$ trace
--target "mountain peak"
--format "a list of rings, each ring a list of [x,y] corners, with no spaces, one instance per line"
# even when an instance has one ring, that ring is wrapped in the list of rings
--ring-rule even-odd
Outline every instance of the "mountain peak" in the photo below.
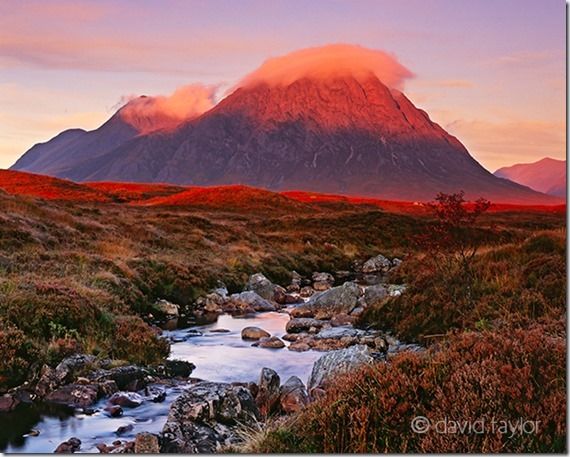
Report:
[[[146,134],[159,130],[173,130],[182,123],[197,117],[214,106],[214,95],[216,90],[215,86],[206,86],[199,84],[193,84],[179,88],[169,96],[149,96],[127,97],[127,102],[117,113],[122,120],[134,128],[141,134]]]
[[[405,67],[392,55],[382,51],[370,49],[355,45],[343,44],[334,44],[325,46],[309,48],[292,52],[283,56],[266,60],[259,68],[245,77],[237,86],[245,87],[263,83],[273,86],[286,86],[304,78],[323,80],[351,77],[361,81],[369,79],[371,75],[375,76],[387,86],[393,88],[402,88],[405,80],[414,76],[412,72]]]

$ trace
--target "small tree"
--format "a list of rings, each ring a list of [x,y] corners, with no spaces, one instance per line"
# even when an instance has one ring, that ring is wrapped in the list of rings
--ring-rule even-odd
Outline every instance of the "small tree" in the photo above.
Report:
[[[471,303],[471,293],[473,281],[472,263],[482,243],[481,239],[473,229],[478,218],[489,209],[491,203],[482,197],[473,202],[466,201],[464,191],[450,194],[438,193],[434,201],[429,204],[436,219],[429,233],[424,234],[419,240],[422,247],[437,259],[436,266],[444,269],[450,274],[454,271],[459,271],[464,286],[465,298]]]

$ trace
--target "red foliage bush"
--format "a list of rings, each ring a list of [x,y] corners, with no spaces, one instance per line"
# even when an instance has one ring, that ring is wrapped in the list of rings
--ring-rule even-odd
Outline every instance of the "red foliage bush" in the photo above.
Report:
[[[141,364],[150,364],[159,362],[169,355],[169,344],[167,340],[160,337],[160,331],[146,324],[141,318],[133,316],[123,316],[117,318],[115,324],[116,326],[113,339],[112,354],[114,358],[127,360],[134,363]]]

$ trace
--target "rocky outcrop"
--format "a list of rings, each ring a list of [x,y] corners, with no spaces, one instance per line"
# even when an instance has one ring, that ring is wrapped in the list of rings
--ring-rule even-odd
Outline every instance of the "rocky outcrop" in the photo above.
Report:
[[[345,282],[342,286],[334,287],[330,289],[312,296],[305,304],[298,306],[290,312],[293,317],[314,317],[317,319],[331,319],[334,315],[342,313],[349,313],[358,305],[358,301],[362,293],[361,289],[355,282]]]
[[[287,322],[286,327],[286,332],[291,333],[298,333],[308,331],[312,328],[319,329],[323,326],[325,322],[317,319],[311,318],[292,318]]]
[[[224,305],[228,311],[237,310],[242,310],[245,312],[252,310],[257,312],[274,311],[278,309],[278,305],[274,304],[263,298],[253,291],[246,291],[236,294],[232,294],[230,297],[229,302]]]
[[[165,425],[163,429],[161,452],[178,453],[212,453],[217,451],[221,446],[233,444],[239,441],[236,431],[238,424],[253,425],[260,417],[258,408],[248,388],[223,383],[199,382],[180,395],[172,405]]]
[[[364,345],[356,345],[348,348],[329,352],[320,357],[314,364],[309,380],[308,385],[309,392],[315,388],[325,388],[333,382],[338,375],[348,372],[365,364],[369,364],[374,360],[370,353],[370,349]]]
[[[250,276],[245,288],[246,291],[253,291],[266,300],[270,301],[274,301],[278,303],[284,303],[285,289],[280,286],[274,284],[261,273],[257,273]]]
[[[390,260],[381,254],[376,256],[369,259],[362,265],[361,270],[362,272],[367,274],[372,273],[387,273],[393,265]]]

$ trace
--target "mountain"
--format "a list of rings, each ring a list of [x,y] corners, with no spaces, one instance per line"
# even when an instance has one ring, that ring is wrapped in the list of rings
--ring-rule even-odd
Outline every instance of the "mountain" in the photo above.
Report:
[[[199,186],[212,185],[245,185],[280,191],[299,190],[399,200],[431,200],[439,192],[465,191],[468,198],[485,197],[497,202],[535,204],[559,203],[558,200],[496,176],[486,170],[473,158],[462,144],[430,119],[427,113],[419,109],[398,89],[401,79],[410,75],[384,54],[375,69],[367,70],[353,49],[343,49],[340,57],[336,48],[325,56],[338,64],[341,70],[309,55],[302,55],[302,62],[312,62],[308,71],[299,71],[300,66],[270,61],[265,71],[250,78],[210,110],[173,128],[140,133],[136,130],[116,141],[114,147],[81,148],[58,150],[54,159],[44,161],[32,170],[80,181],[127,181],[165,183]],[[15,165],[15,169],[31,169],[20,165],[27,162],[31,150]],[[378,74],[391,83],[389,87],[380,80]],[[97,137],[102,141],[106,134],[98,132]]]
[[[109,120],[95,130],[87,131],[80,129],[67,130],[45,143],[36,144],[21,157],[10,169],[14,170],[42,173],[67,179],[77,177],[76,169],[84,163],[102,156],[138,136],[160,131],[171,131],[184,122],[194,118],[213,106],[213,89],[202,85],[188,85],[180,88],[168,97],[161,96],[155,97],[140,96],[132,99],[118,110]]]
[[[529,187],[535,190],[551,195],[563,198],[566,198],[566,161],[549,158],[544,158],[536,162],[519,164],[498,169],[494,174],[498,177],[508,179],[512,181]]]

